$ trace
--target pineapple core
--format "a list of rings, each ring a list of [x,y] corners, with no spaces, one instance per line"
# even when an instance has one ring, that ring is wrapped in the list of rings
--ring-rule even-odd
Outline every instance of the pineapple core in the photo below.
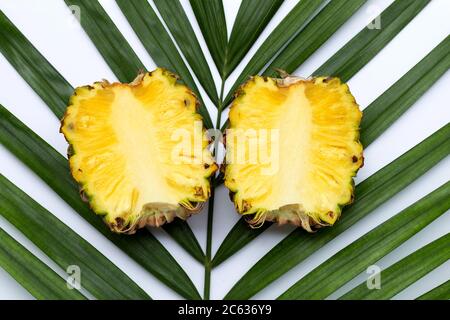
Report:
[[[336,78],[317,78],[308,80],[292,77],[281,79],[275,79],[256,76],[240,88],[230,110],[230,126],[227,132],[227,163],[225,177],[225,184],[230,190],[238,212],[253,217],[248,221],[254,226],[258,226],[266,220],[281,223],[291,223],[302,227],[309,231],[314,227],[334,224],[340,215],[342,206],[351,202],[353,198],[353,178],[363,162],[362,146],[359,140],[359,127],[362,114],[348,88]]]
[[[186,218],[208,199],[210,192],[209,178],[217,169],[211,154],[206,148],[208,143],[200,114],[196,113],[197,102],[196,98],[187,87],[178,83],[174,75],[163,69],[158,69],[150,73],[140,75],[134,82],[127,84],[102,82],[76,89],[62,123],[61,130],[70,144],[70,165],[73,177],[80,185],[83,193],[88,199],[92,208],[95,212],[104,216],[105,221],[115,232],[132,233],[138,228],[148,225],[157,226],[170,221],[175,217]]]

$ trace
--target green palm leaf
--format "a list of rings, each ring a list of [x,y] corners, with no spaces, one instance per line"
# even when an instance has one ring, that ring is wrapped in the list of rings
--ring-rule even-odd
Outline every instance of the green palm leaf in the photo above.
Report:
[[[76,0],[64,0],[68,6],[78,6],[83,16],[80,20],[81,25],[106,62],[117,77],[120,82],[131,82],[141,70],[145,70],[145,67],[136,54],[97,0],[90,1]]]
[[[403,0],[399,1],[395,1],[381,13],[380,18],[382,25],[380,29],[365,27],[351,40],[318,69],[314,73],[314,75],[328,75],[340,77],[343,81],[347,81],[362,68],[380,51],[413,19],[430,3],[430,0]]]
[[[28,238],[62,269],[67,270],[69,266],[74,265],[78,266],[82,274],[82,286],[96,298],[105,300],[118,299],[147,299],[151,298],[124,273],[90,244],[4,177],[0,174],[0,214],[5,218]]]
[[[278,299],[308,299],[317,300],[326,298],[360,273],[399,246],[447,211],[450,207],[450,181],[428,195],[380,225],[334,255],[297,282],[281,295]],[[380,297],[381,290],[369,290],[364,282],[353,294],[347,296],[351,299],[359,299],[366,295]],[[396,289],[403,286],[404,281],[394,281]],[[382,274],[383,291],[386,295],[386,280]],[[433,259],[426,258],[422,255],[423,261],[428,261]],[[447,257],[450,253],[450,248],[447,252]],[[393,282],[389,287],[395,286]],[[418,263],[421,267],[424,263]]]
[[[222,0],[210,0],[206,1],[200,0],[190,0],[190,3],[208,47],[217,68],[223,79],[224,79],[224,72],[226,51],[228,40],[226,22]]]
[[[384,27],[380,29],[374,29],[364,28],[341,49],[313,73],[314,76],[338,76],[344,81],[348,81],[372,59],[427,5],[429,0],[406,0],[402,1],[395,1],[379,15]],[[263,74],[267,76],[276,76],[276,69],[281,69],[291,74],[324,43],[349,17],[345,18],[346,10],[342,15],[342,2],[334,1],[324,9],[297,36],[265,70]],[[227,98],[226,105],[231,101],[232,90]],[[356,2],[347,1],[347,5],[355,6]],[[352,7],[351,10],[356,10],[360,7]],[[236,83],[235,88],[240,84]],[[339,19],[335,20],[336,15]],[[328,24],[326,28],[322,29]]]
[[[405,75],[395,84],[379,97],[364,110],[364,116],[361,125],[361,140],[366,148],[382,133],[386,130],[424,94],[448,69],[448,65],[450,57],[448,56],[449,36],[444,41],[435,48],[420,62]],[[257,229],[243,228],[243,224],[240,220],[231,230],[219,248],[217,253],[218,257],[214,265],[217,265],[238,251],[252,240],[265,231],[270,224],[266,227]],[[341,72],[345,72],[347,76],[351,77],[360,70],[349,66],[352,70],[351,72],[341,68]],[[359,52],[348,47],[350,51],[355,51],[356,56]],[[371,52],[374,57],[376,52]]]
[[[5,232],[0,227],[0,267],[10,274],[14,279],[32,295],[37,299],[44,300],[83,300],[87,299],[77,290],[69,290],[66,281]]]
[[[262,74],[269,76],[276,76],[276,69],[281,69],[289,73],[293,72],[324,43],[368,0],[355,0],[351,1],[343,0],[334,0],[329,3],[308,25],[304,30],[302,30],[272,62]]]
[[[306,233],[302,230],[296,229],[272,249],[247,272],[235,285],[226,296],[226,299],[244,299],[249,298],[291,269],[309,256],[388,200],[430,169],[450,153],[450,123],[439,130],[412,149],[401,156],[358,185],[355,190],[355,202],[344,210],[341,219],[335,226],[321,230],[312,235]]]
[[[273,224],[270,222],[265,222],[263,225],[256,229],[250,228],[248,223],[245,220],[245,218],[240,218],[229,232],[226,237],[221,244],[214,257],[212,262],[212,266],[215,267],[219,265],[252,241],[260,235]]]
[[[368,145],[381,135],[385,129],[395,121],[415,103],[431,86],[447,72],[450,67],[450,36],[448,36],[420,62],[398,81],[364,110],[364,116],[361,125],[361,140],[364,145]]]
[[[259,48],[237,79],[225,99],[223,105],[226,106],[230,104],[233,95],[236,90],[247,78],[256,74],[266,66],[275,55],[281,49],[298,33],[305,28],[308,22],[317,15],[317,14],[327,1],[328,0],[302,0],[297,4],[272,32]]]
[[[447,280],[446,282],[424,294],[417,298],[417,300],[449,300],[450,298],[450,280]]]
[[[212,101],[216,104],[218,104],[218,96],[213,78],[207,62],[200,45],[195,35],[195,33],[183,8],[179,1],[180,0],[173,0],[169,1],[163,0],[153,0],[158,10],[165,22],[178,45],[199,81]],[[143,14],[147,13],[146,8],[151,8],[146,0],[142,1],[125,1],[129,3],[133,3],[138,10]]]
[[[205,259],[205,255],[195,235],[187,222],[180,219],[175,219],[170,223],[166,224],[161,227],[194,258],[199,262],[203,263]]]
[[[227,78],[245,56],[259,36],[283,3],[285,0],[242,0],[239,10],[234,23],[227,49],[227,58],[225,66],[225,78]],[[256,6],[258,10],[254,10]]]
[[[368,0],[301,0],[264,42],[245,68],[223,101],[225,80],[248,51],[281,5],[283,0],[259,0],[257,9],[251,0],[242,0],[229,43],[222,0],[190,0],[192,8],[222,79],[221,92],[218,97],[211,73],[191,25],[179,1],[154,0],[157,9],[199,81],[218,109],[218,125],[223,108],[230,103],[235,89],[251,75],[261,72],[272,77],[276,67],[292,73],[348,20]],[[325,245],[421,176],[450,153],[450,123],[358,185],[355,191],[356,202],[346,208],[340,221],[332,228],[323,229],[312,235],[297,229],[278,244],[249,270],[224,298],[231,299],[249,298]],[[201,298],[189,277],[162,245],[148,232],[140,231],[133,237],[119,236],[108,231],[100,220],[79,197],[76,184],[70,176],[67,160],[0,105],[0,142],[27,165],[84,218],[126,253],[163,282],[186,298],[195,299]],[[0,175],[0,212],[63,269],[73,257],[89,271],[86,289],[99,298],[148,297],[142,290],[102,255],[45,209]],[[374,263],[450,208],[450,181],[441,187],[354,242],[321,265],[283,294],[280,298],[325,298],[364,269],[365,264]],[[367,108],[361,126],[361,141],[367,147],[418,100],[450,67],[449,52],[450,41],[449,37]],[[316,71],[313,75],[333,75],[347,81],[366,64],[428,4],[431,0],[402,0],[393,2],[381,15],[382,29],[364,29]],[[73,88],[28,41],[0,11],[0,51],[59,118],[63,115]],[[65,0],[66,4],[79,6],[83,14],[81,25],[120,81],[129,83],[144,66],[98,1]],[[178,73],[186,84],[202,99],[195,82],[169,34],[150,4],[145,0],[128,1],[115,0],[156,64]],[[7,239],[0,246],[0,264],[37,298],[85,298],[82,294],[74,290],[67,295],[64,280],[0,229],[0,239]],[[382,271],[383,289],[369,292],[362,283],[341,298],[390,298],[447,260],[450,254],[448,234]],[[271,226],[267,222],[260,230],[250,230],[242,218],[232,229],[211,263],[212,220],[214,195],[212,191],[208,216],[207,249],[206,257],[188,225],[179,219],[164,229],[195,258],[205,264],[205,297],[209,298],[211,265],[215,267]],[[448,298],[448,281],[418,299]],[[208,128],[214,127],[202,100],[200,110]],[[71,244],[55,243],[62,233],[72,239]],[[44,281],[31,281],[31,276],[54,280],[49,287]],[[50,224],[50,229],[40,233],[33,227]],[[71,255],[76,246],[84,249]],[[111,274],[104,275],[100,270],[112,270]],[[21,254],[16,258],[10,251],[15,250]],[[32,263],[36,270],[21,264]]]
[[[442,264],[450,259],[450,234],[447,234],[432,242],[389,267],[381,272],[381,288],[377,290],[368,290],[366,283],[362,283],[343,296],[341,299],[375,300],[390,299],[416,281]],[[445,294],[441,286],[438,292],[432,294],[442,298],[446,295],[448,297],[449,290]],[[442,200],[450,203],[450,197],[447,191],[447,198]]]
[[[201,103],[199,107],[199,112],[202,116],[206,127],[211,128],[212,124],[211,120],[196,84],[170,36],[152,8],[149,3],[145,0],[130,1],[116,0],[116,2],[149,54],[157,65],[168,69],[177,73],[181,78],[197,95]],[[107,15],[98,3],[95,8],[90,8],[94,13],[107,17]],[[108,24],[115,25],[109,20]],[[101,43],[95,43],[93,38],[94,44],[99,45]],[[89,26],[84,27],[87,30]]]
[[[62,118],[65,112],[70,96],[74,93],[74,89],[40,53],[12,23],[0,10],[0,51],[31,87],[48,105],[58,119]],[[168,224],[163,227],[167,232],[173,236],[176,241],[199,261],[204,261],[204,255],[202,250],[195,237],[189,227],[185,222],[180,222],[169,226]]]
[[[35,48],[12,23],[2,11],[0,11],[0,51],[22,77],[34,90],[48,106],[59,120],[63,117],[70,97],[73,93],[74,89],[66,80]]]
[[[115,234],[106,228],[100,217],[94,214],[86,203],[81,200],[76,183],[71,177],[67,160],[43,140],[0,105],[0,142],[11,152],[38,175],[66,202],[86,220],[105,236],[161,281],[184,297],[192,299],[196,299],[200,297],[195,287],[187,275],[177,262],[155,237],[148,232],[142,231],[131,237]]]
[[[74,5],[78,6],[83,13],[83,17],[80,22],[83,28],[99,51],[112,70],[121,82],[131,82],[137,75],[139,71],[145,70],[144,66],[123,36],[97,0],[90,1],[76,0],[65,0],[66,4],[70,6]],[[205,123],[208,128],[212,127],[212,122],[194,81],[171,39],[164,27],[149,4],[146,2],[147,6],[146,15],[142,15],[140,11],[134,6],[135,1],[126,1],[116,0],[117,3],[147,50],[157,65],[165,67],[181,76],[183,80],[197,95],[201,102],[199,109]]]

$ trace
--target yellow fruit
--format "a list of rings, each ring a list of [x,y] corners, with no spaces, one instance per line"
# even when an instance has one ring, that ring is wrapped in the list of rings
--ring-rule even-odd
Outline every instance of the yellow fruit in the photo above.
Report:
[[[104,216],[105,221],[113,231],[121,233],[133,233],[139,228],[146,226],[159,226],[177,217],[185,219],[199,210],[210,194],[210,184],[209,177],[218,169],[211,154],[207,149],[208,142],[200,115],[196,111],[198,102],[194,94],[185,86],[178,83],[175,75],[163,69],[158,69],[150,73],[141,74],[130,84],[98,82],[91,86],[76,88],[62,122],[61,131],[69,143],[69,159],[72,175],[81,187],[82,193],[96,213]]]
[[[230,126],[227,132],[227,162],[225,172],[225,185],[229,188],[238,213],[251,216],[250,224],[257,226],[266,221],[272,221],[280,224],[291,223],[310,231],[320,226],[333,225],[340,215],[342,207],[352,201],[354,188],[353,178],[363,163],[363,149],[359,139],[359,127],[362,115],[347,85],[342,83],[336,78],[323,78],[303,79],[292,77],[277,79],[256,76],[240,88],[230,110]]]

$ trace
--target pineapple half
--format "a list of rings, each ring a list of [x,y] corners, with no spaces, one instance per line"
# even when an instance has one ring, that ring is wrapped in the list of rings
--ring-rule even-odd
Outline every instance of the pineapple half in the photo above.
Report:
[[[239,89],[230,110],[230,124],[226,137],[227,152],[226,156],[225,183],[239,213],[251,217],[249,221],[255,228],[267,220],[281,224],[290,223],[301,227],[310,232],[319,227],[333,225],[340,215],[343,206],[352,202],[354,187],[353,177],[363,164],[363,149],[359,139],[359,129],[362,113],[350,92],[348,86],[336,78],[317,78],[305,79],[289,76],[279,79],[255,76]]]
[[[98,82],[91,86],[78,87],[75,91],[62,122],[61,130],[69,144],[69,162],[73,177],[80,185],[82,195],[89,203],[95,213],[102,215],[112,231],[131,234],[145,226],[159,226],[177,217],[185,219],[199,210],[210,194],[210,176],[218,169],[207,147],[208,143],[201,117],[196,111],[198,102],[194,94],[185,86],[179,83],[175,75],[163,69],[157,69],[150,73],[141,74],[130,84]]]

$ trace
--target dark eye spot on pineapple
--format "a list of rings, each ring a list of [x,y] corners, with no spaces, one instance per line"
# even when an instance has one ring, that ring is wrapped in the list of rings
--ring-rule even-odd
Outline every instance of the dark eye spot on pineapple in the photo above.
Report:
[[[332,219],[334,219],[334,212],[330,211],[330,213],[329,211],[327,215]]]
[[[70,157],[74,154],[74,150],[73,145],[69,145],[67,152],[68,157]]]
[[[184,105],[187,107],[189,107],[191,102],[190,100],[185,99],[184,101]]]
[[[199,187],[195,187],[195,196],[202,197],[204,195],[203,190],[203,188]]]
[[[205,169],[207,169],[211,166],[209,164],[205,163],[204,166]]]
[[[124,223],[124,219],[123,219],[119,217],[118,216],[115,220],[117,227],[119,228],[123,227]]]
[[[243,209],[244,213],[245,212],[250,210],[251,208],[251,204],[249,203],[245,200],[244,199],[242,203]]]
[[[352,162],[355,163],[358,161],[358,157],[357,156],[353,156],[352,158]]]
[[[70,130],[74,130],[74,128],[75,128],[73,123],[69,123],[68,125],[68,129]]]

